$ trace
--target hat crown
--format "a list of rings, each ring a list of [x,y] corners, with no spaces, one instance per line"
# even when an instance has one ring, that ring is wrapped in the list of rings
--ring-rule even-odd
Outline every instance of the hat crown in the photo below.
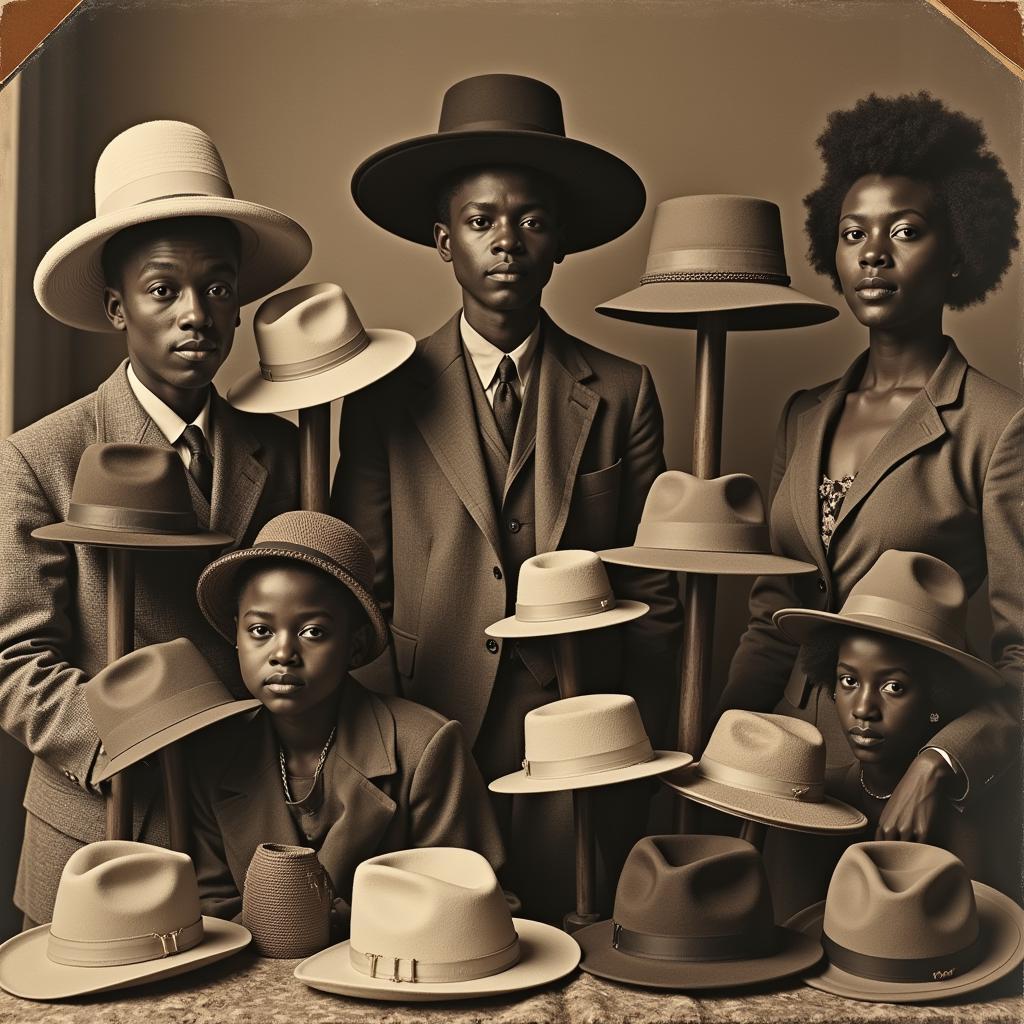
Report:
[[[744,474],[731,474],[710,479],[701,478],[685,472],[669,470],[659,475],[652,485],[645,504],[643,519],[657,522],[765,525],[765,507],[759,486],[753,478]]]
[[[795,786],[821,786],[825,776],[825,745],[821,734],[814,725],[788,716],[731,709],[724,712],[715,727],[701,760]]]
[[[559,94],[547,84],[529,77],[510,74],[486,74],[462,80],[451,86],[443,96],[438,133],[481,130],[534,131],[565,136],[564,122]]]
[[[149,512],[194,515],[184,467],[180,457],[173,449],[138,444],[116,443],[94,443],[85,448],[81,456],[72,488],[71,504],[131,509]]]
[[[631,696],[619,694],[589,694],[555,701],[527,713],[524,720],[526,759],[531,762],[564,761],[623,750],[649,741],[635,701]]]
[[[530,606],[555,606],[568,603],[608,600],[608,607],[614,606],[614,597],[604,564],[594,552],[579,550],[558,550],[533,556],[525,561],[520,570],[517,588],[517,607]]]

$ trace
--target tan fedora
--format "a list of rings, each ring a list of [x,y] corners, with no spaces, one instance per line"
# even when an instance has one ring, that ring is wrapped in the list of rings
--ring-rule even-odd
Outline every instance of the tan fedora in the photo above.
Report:
[[[818,571],[815,565],[772,554],[762,494],[756,480],[744,474],[732,474],[707,480],[681,471],[670,471],[659,474],[650,488],[633,546],[599,551],[600,558],[610,563],[691,573],[751,575],[794,574]]]
[[[694,328],[703,312],[724,313],[728,330],[759,330],[801,327],[835,319],[839,310],[791,288],[784,252],[779,207],[767,200],[731,195],[697,195],[669,199],[659,204],[655,212],[646,267],[639,287],[596,307],[598,312],[614,318],[655,325]]]
[[[50,315],[71,326],[93,331],[113,331],[103,309],[104,277],[101,264],[102,247],[119,231],[142,223],[185,217],[218,217],[234,223],[241,239],[241,264],[238,283],[240,304],[254,301],[286,283],[308,264],[313,244],[304,229],[292,219],[268,207],[235,198],[220,155],[209,136],[191,124],[166,119],[139,123],[113,138],[100,155],[95,172],[95,218],[78,227],[56,242],[41,259],[34,278],[34,290],[39,303]]]
[[[890,549],[883,552],[864,576],[855,584],[838,613],[796,608],[781,609],[773,614],[773,621],[783,633],[799,643],[806,643],[825,628],[839,626],[879,633],[907,640],[949,657],[966,670],[970,679],[990,687],[1000,687],[1005,683],[996,667],[966,652],[967,594],[962,578],[950,565],[929,554]]]
[[[36,539],[112,547],[155,549],[192,549],[224,547],[235,542],[230,534],[200,529],[189,491],[185,468],[177,452],[170,448],[121,443],[93,443],[83,451],[74,479],[68,512],[64,521],[37,528],[31,532]]]
[[[725,711],[716,725],[700,760],[662,780],[673,789],[697,802],[748,820],[793,830],[826,835],[855,832],[867,826],[867,818],[856,809],[825,794],[825,743],[815,725],[787,716],[735,710]]]
[[[704,835],[666,835],[643,838],[633,847],[619,876],[612,919],[580,929],[574,936],[583,950],[582,970],[618,982],[664,989],[732,988],[767,982],[810,969],[822,958],[820,941],[774,923],[772,899],[760,854],[748,841],[732,837]]]
[[[621,694],[589,694],[555,701],[528,712],[524,719],[525,753],[522,770],[491,781],[488,788],[494,792],[527,794],[574,790],[615,784],[658,775],[690,764],[694,758],[686,752],[653,750],[633,697]]]
[[[311,987],[352,997],[393,1001],[419,1002],[473,998],[505,994],[551,982],[575,970],[581,953],[573,938],[551,925],[512,917],[501,888],[488,861],[478,853],[463,849],[439,847],[390,852],[365,861],[356,868],[353,885],[350,939],[302,961],[295,970],[295,977]]]
[[[192,642],[184,637],[172,641],[146,646],[117,659],[85,684],[85,694],[96,730],[109,760],[92,778],[95,783],[101,782],[169,745],[218,721],[260,707],[258,699],[236,700],[227,689]]]
[[[415,338],[398,330],[364,328],[347,294],[338,284],[322,283],[299,286],[277,294],[260,304],[253,321],[260,366],[237,381],[227,391],[228,402],[247,412],[273,413],[302,409],[330,402],[350,394],[389,374],[411,356],[415,349]]]
[[[372,628],[373,641],[360,659],[354,659],[350,667],[371,662],[387,647],[390,634],[380,607],[373,595],[374,558],[366,542],[355,529],[333,516],[311,511],[293,511],[284,513],[270,520],[259,532],[252,547],[231,551],[212,562],[202,573],[197,584],[197,597],[200,609],[211,624],[230,644],[234,642],[237,598],[236,583],[239,571],[258,560],[285,559],[316,567],[336,579],[350,590],[362,607]]]
[[[826,900],[798,913],[786,925],[822,941],[825,953],[822,969],[805,977],[805,984],[847,998],[872,1002],[911,1003],[946,999],[980,989],[1016,970],[1024,960],[1024,911],[1011,898],[980,882],[972,882],[963,863],[950,852],[926,844],[895,841],[873,841],[853,845],[844,852],[832,876]]]
[[[518,580],[515,614],[488,626],[485,631],[487,635],[505,638],[522,638],[560,635],[607,627],[635,620],[649,611],[649,606],[641,602],[615,599],[602,560],[594,552],[568,549],[535,555],[523,562]]]
[[[36,1000],[56,1000],[142,984],[183,973],[227,957],[247,946],[252,936],[239,924],[201,915],[197,881],[191,859],[185,854],[130,841],[100,841],[76,849],[63,868],[56,896],[52,922],[23,932],[0,946],[0,987],[17,997]]]

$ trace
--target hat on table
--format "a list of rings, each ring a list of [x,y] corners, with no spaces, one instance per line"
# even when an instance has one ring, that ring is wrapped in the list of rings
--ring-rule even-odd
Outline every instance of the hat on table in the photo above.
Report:
[[[549,983],[576,969],[581,951],[573,938],[553,926],[512,916],[491,865],[478,853],[465,849],[437,847],[401,851],[370,858],[356,868],[353,884],[350,939],[303,960],[294,971],[295,977],[311,987],[348,996],[378,1000],[417,1002],[461,999],[499,995]]]
[[[438,131],[391,145],[365,159],[352,175],[352,194],[359,209],[382,228],[409,240],[433,247],[438,192],[457,171],[512,165],[542,172],[558,186],[567,252],[586,250],[608,242],[632,227],[643,213],[647,195],[638,174],[621,159],[593,145],[566,137],[560,97],[552,87],[532,78],[508,74],[484,74],[452,84],[443,96]]]
[[[528,712],[524,720],[526,755],[522,770],[491,781],[488,789],[500,793],[542,793],[598,787],[654,776],[690,764],[693,759],[689,753],[653,750],[633,697],[621,694],[590,694],[557,700]]]
[[[110,141],[97,160],[95,176],[96,217],[63,236],[44,255],[33,278],[36,297],[48,314],[71,326],[93,331],[113,331],[102,306],[105,283],[101,262],[103,247],[119,231],[148,222],[186,217],[214,217],[229,220],[239,231],[242,252],[237,289],[241,305],[252,302],[282,286],[308,264],[312,249],[311,239],[299,224],[283,214],[256,203],[235,199],[220,155],[209,135],[191,124],[170,120],[156,120],[133,125]]]
[[[242,377],[229,388],[226,398],[232,405],[247,412],[273,413],[302,409],[330,402],[355,392],[390,373],[408,359],[416,348],[413,336],[397,330],[364,328],[347,294],[338,284],[320,283],[300,286],[279,293],[264,301],[256,312],[253,323],[260,367]]]
[[[734,195],[700,195],[671,198],[659,204],[655,212],[647,262],[639,287],[597,306],[597,312],[613,318],[654,325],[695,328],[702,313],[714,312],[725,314],[727,330],[758,330],[799,327],[825,322],[836,317],[839,310],[791,288],[786,266],[779,207],[768,200]]]
[[[750,575],[795,574],[818,571],[815,565],[776,555],[772,552],[763,499],[757,481],[744,474],[732,474],[710,479],[701,478],[685,472],[669,470],[655,478],[648,494],[633,546],[603,550],[597,553],[604,561],[630,566],[693,573]]]
[[[895,841],[873,841],[853,845],[844,852],[834,872],[825,901],[798,913],[786,924],[822,941],[826,957],[821,970],[804,978],[808,985],[846,998],[876,1002],[909,1003],[944,999],[981,989],[1017,969],[1024,960],[1024,911],[1006,895],[970,878],[963,863],[950,852],[926,844]]]
[[[697,802],[740,817],[773,826],[826,835],[858,831],[867,825],[867,818],[856,809],[825,794],[825,744],[820,732],[812,724],[789,716],[734,710],[724,712],[716,725],[700,760],[664,779],[671,788]]]
[[[39,1000],[55,1000],[146,983],[192,970],[233,954],[249,944],[250,932],[238,924],[201,915],[196,877],[190,856],[141,843],[115,840],[91,843],[75,851],[64,865],[57,891],[52,922],[19,934],[0,946],[0,987],[17,997]]]

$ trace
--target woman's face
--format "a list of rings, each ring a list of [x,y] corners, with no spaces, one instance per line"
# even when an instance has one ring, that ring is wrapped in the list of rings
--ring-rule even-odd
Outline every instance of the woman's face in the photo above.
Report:
[[[841,208],[836,251],[836,265],[845,299],[857,319],[867,327],[900,332],[940,327],[942,311],[952,276],[960,261],[944,215],[933,188],[925,182],[901,176],[868,175],[858,180],[848,191]]]

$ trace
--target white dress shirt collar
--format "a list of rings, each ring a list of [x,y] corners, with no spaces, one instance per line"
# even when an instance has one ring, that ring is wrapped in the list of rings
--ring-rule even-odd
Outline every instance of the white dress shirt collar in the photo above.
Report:
[[[506,353],[491,343],[470,325],[463,311],[460,318],[460,330],[463,344],[475,368],[485,392],[489,394],[496,377],[498,365],[507,353],[517,367],[521,390],[525,390],[529,377],[537,347],[540,331],[540,320],[523,342],[510,352]]]
[[[141,382],[129,362],[127,373],[129,384],[139,403],[171,445],[176,446],[185,428],[188,424],[172,409]],[[192,423],[200,428],[208,446],[212,446],[210,434],[210,420],[211,398],[208,392],[206,403]]]

